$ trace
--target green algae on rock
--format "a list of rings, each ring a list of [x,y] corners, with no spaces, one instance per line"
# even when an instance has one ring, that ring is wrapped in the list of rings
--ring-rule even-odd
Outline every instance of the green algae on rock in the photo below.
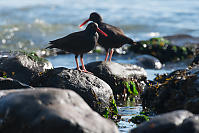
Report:
[[[169,74],[157,75],[157,76],[153,81],[149,81],[149,83],[145,89],[145,90],[142,95],[142,106],[145,108],[149,108],[158,113],[162,113],[175,110],[182,109],[186,109],[194,113],[199,113],[199,99],[198,101],[199,93],[199,74],[198,76],[199,70],[199,66],[193,66],[195,67],[190,67],[186,69],[177,70]]]
[[[16,51],[12,52],[12,51],[10,52],[1,52],[0,55],[0,71],[4,73],[3,74],[7,73],[4,76],[14,79],[26,84],[30,84],[31,81],[33,77],[42,73],[49,69],[51,69],[53,68],[52,64],[45,59],[43,58],[38,57],[36,54],[32,53],[22,52]]]
[[[146,72],[143,68],[136,65],[129,64],[125,64],[113,62],[105,62],[100,61],[96,62],[92,62],[86,65],[87,70],[91,72],[96,76],[100,78],[110,85],[110,86],[113,91],[114,96],[116,97],[116,96],[120,97],[125,94],[132,94],[136,95],[144,89],[145,84],[144,82],[146,79]]]
[[[129,121],[130,121],[136,124],[139,124],[143,122],[151,120],[150,119],[150,117],[145,115],[135,115],[137,116],[133,116]]]
[[[193,57],[193,52],[191,48],[183,46],[172,45],[171,42],[163,38],[153,38],[149,40],[138,41],[137,44],[138,45],[132,45],[130,48],[130,50],[136,53],[143,54],[148,54],[158,58],[162,63],[169,61],[173,61],[184,60],[182,59]]]

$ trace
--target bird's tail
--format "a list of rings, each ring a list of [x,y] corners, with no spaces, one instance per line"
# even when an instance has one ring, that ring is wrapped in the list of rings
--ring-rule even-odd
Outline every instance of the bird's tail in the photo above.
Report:
[[[128,44],[135,45],[136,45],[136,42],[134,40],[130,39],[129,40]]]
[[[52,48],[52,47],[52,45],[45,48],[46,49]]]
[[[51,45],[45,48],[46,49],[51,48],[49,49],[54,48],[53,46],[53,42],[51,41],[47,44],[49,44]]]
[[[46,49],[51,49],[52,47],[52,45],[45,48]]]

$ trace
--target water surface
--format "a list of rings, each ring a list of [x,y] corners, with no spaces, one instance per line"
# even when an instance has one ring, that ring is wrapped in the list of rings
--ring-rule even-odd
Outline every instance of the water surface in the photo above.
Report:
[[[80,24],[87,18],[91,12],[96,11],[100,13],[103,17],[105,22],[121,27],[128,36],[136,40],[147,39],[156,36],[162,36],[183,33],[196,36],[199,35],[199,0],[169,0],[165,1],[159,0],[103,0],[100,1],[96,0],[58,0],[54,1],[50,0],[35,0],[31,1],[23,0],[0,0],[0,50],[8,49],[9,50],[37,48],[43,48],[47,46],[48,41],[64,36],[72,32],[80,30],[78,26]]]

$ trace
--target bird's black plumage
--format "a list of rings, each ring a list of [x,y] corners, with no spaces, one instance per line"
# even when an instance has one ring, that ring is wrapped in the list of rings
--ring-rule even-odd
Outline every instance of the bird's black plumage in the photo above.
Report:
[[[92,50],[95,46],[97,42],[98,38],[98,33],[96,32],[97,30],[97,25],[94,23],[90,23],[85,30],[77,32],[72,33],[66,36],[49,42],[52,45],[46,48],[56,48],[78,55],[86,53]]]
[[[113,50],[113,48],[118,48],[124,45],[125,44],[135,44],[135,42],[130,38],[125,35],[122,29],[119,28],[106,23],[104,23],[102,18],[98,13],[94,12],[92,14],[91,12],[89,19],[85,21],[82,25],[79,26],[81,26],[87,22],[90,21],[92,21],[98,24],[98,27],[106,33],[108,34],[108,37],[105,37],[101,35],[99,35],[98,43],[103,47],[106,49],[108,55],[108,50],[111,49]],[[109,55],[112,56],[112,55],[113,54]]]
[[[92,50],[95,46],[97,42],[99,36],[97,32],[95,31],[100,31],[97,24],[92,22],[93,23],[88,24],[88,25],[85,30],[77,32],[72,33],[66,36],[49,42],[51,45],[48,47],[46,48],[57,48],[71,53],[75,54],[75,59],[78,71],[80,69],[77,58],[78,58],[78,55],[80,55],[80,60],[82,64],[82,68],[84,72],[88,72],[87,71],[84,66],[83,59],[83,54],[88,52]]]

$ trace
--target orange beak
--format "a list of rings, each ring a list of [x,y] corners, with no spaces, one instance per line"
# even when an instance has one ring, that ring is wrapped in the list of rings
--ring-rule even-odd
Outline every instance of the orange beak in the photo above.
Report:
[[[89,19],[88,19],[82,23],[79,27],[81,27],[87,23],[87,22],[91,20]]]
[[[108,35],[100,29],[98,28],[97,27],[97,31],[101,33],[102,34],[107,37]]]

